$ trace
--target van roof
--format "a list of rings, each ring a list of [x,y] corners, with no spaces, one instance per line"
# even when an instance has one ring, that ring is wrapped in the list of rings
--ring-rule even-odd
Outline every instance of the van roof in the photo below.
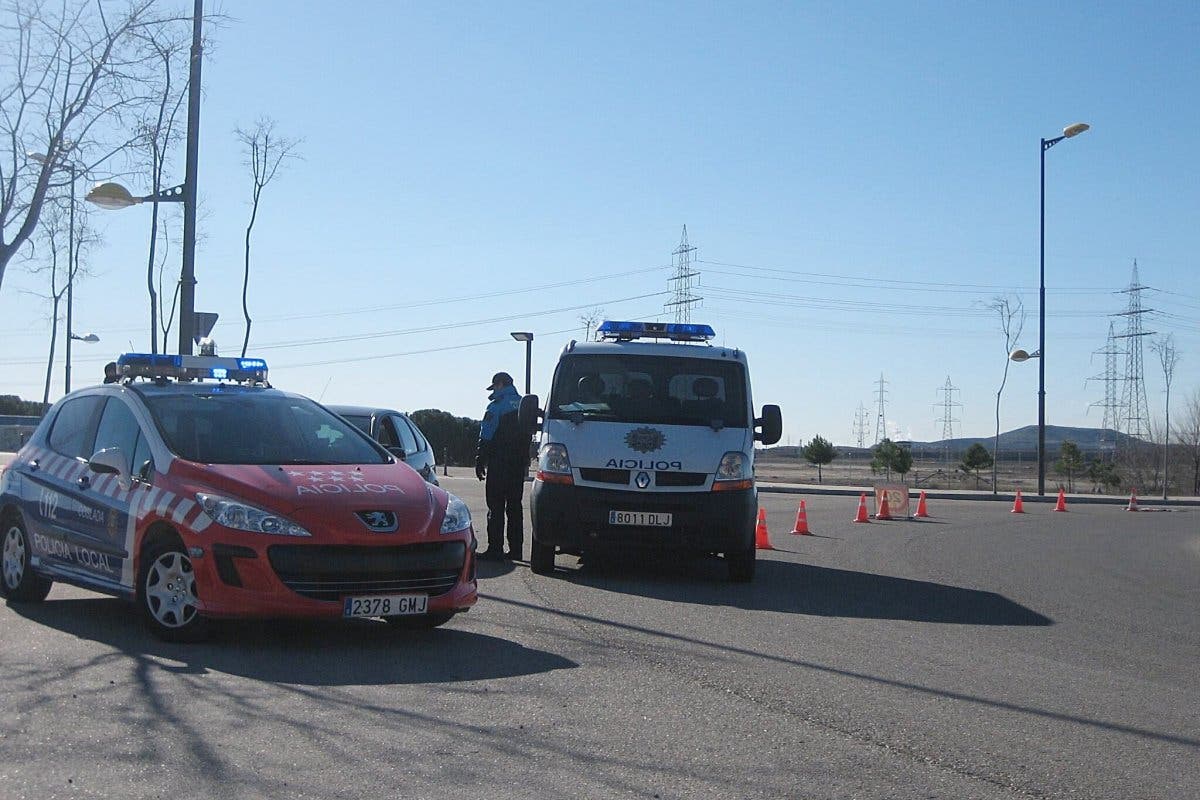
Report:
[[[677,358],[727,359],[746,364],[745,352],[739,349],[703,344],[695,344],[649,341],[618,341],[580,342],[572,341],[563,348],[559,358],[569,355],[612,354]]]

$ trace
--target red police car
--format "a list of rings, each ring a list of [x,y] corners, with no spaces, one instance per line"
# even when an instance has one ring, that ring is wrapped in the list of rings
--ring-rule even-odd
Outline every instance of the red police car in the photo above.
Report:
[[[238,617],[379,617],[411,627],[435,627],[476,603],[475,541],[469,510],[460,499],[431,484],[351,424],[307,398],[270,388],[262,359],[127,354],[119,360],[120,383],[75,391],[55,404],[0,479],[0,592],[12,602],[43,601],[55,580],[134,600],[151,631],[167,640],[190,641],[203,637],[209,619]]]

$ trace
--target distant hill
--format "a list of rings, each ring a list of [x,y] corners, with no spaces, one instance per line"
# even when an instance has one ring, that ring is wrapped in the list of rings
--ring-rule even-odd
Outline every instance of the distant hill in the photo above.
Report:
[[[1145,447],[1147,443],[1109,429],[1089,428],[1046,425],[1046,448],[1048,454],[1057,454],[1063,441],[1073,441],[1086,456],[1111,451],[1115,443],[1125,448],[1132,440]],[[1034,424],[1001,433],[999,444],[1001,458],[1019,458],[1036,457],[1037,449],[1038,427]],[[982,437],[966,437],[930,442],[902,442],[910,447],[915,457],[940,457],[948,443],[951,453],[958,454],[965,452],[972,444],[980,443],[992,453],[995,443],[994,436]],[[786,458],[799,458],[799,446],[784,446],[767,449],[768,454]],[[871,448],[860,448],[837,444],[837,449],[844,453],[867,453]]]

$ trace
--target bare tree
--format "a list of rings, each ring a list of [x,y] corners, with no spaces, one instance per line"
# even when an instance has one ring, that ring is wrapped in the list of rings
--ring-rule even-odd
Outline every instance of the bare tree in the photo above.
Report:
[[[1000,434],[1000,414],[1002,393],[1006,384],[1010,363],[1009,357],[1023,330],[1025,319],[1023,303],[1019,297],[1011,298],[997,295],[987,305],[988,309],[994,311],[997,315],[1004,338],[1004,368],[1002,380],[996,396],[995,417],[996,422],[992,466],[992,486],[994,494],[998,492],[997,479],[997,466],[1000,456],[999,438]]]
[[[1186,397],[1182,422],[1178,424],[1175,432],[1178,441],[1184,450],[1193,475],[1192,480],[1191,494],[1200,496],[1200,388],[1196,388],[1190,395]]]
[[[248,309],[248,286],[250,274],[251,235],[256,219],[262,192],[273,179],[283,162],[300,157],[296,151],[299,144],[298,140],[281,137],[276,134],[274,121],[268,118],[261,118],[251,132],[239,128],[234,132],[242,144],[252,179],[252,195],[251,212],[245,235],[245,255],[242,303],[246,326],[241,355],[245,357],[251,330],[252,321]]]
[[[1176,366],[1180,358],[1174,340],[1173,334],[1169,334],[1152,342],[1151,349],[1158,355],[1163,372],[1166,390],[1165,409],[1165,422],[1163,430],[1163,500],[1167,499],[1169,482],[1169,448],[1171,431],[1169,410],[1170,406],[1170,391]]]
[[[154,87],[155,93],[154,102],[145,108],[138,126],[137,148],[148,161],[151,195],[156,196],[165,188],[164,181],[172,155],[178,151],[177,145],[185,134],[176,123],[187,96],[187,60],[190,54],[190,38],[183,26],[171,28],[153,29],[139,33],[140,46],[156,58],[160,69],[160,80]],[[157,353],[160,303],[160,292],[156,287],[156,279],[161,283],[170,236],[165,225],[163,232],[163,253],[158,255],[160,204],[154,201],[152,207],[146,277],[150,315],[150,345],[152,353]],[[174,297],[171,312],[164,321],[163,332],[164,352],[174,309]],[[184,80],[176,80],[176,75],[184,75]]]
[[[74,226],[70,224],[69,204],[71,200],[68,194],[48,198],[43,208],[42,218],[32,240],[28,271],[33,275],[45,276],[48,280],[48,292],[30,292],[49,303],[51,328],[43,400],[43,404],[48,404],[59,329],[60,307],[70,285],[78,283],[80,278],[90,273],[81,257],[86,250],[100,241],[99,237],[89,225],[86,210],[79,204],[75,210]],[[75,239],[73,246],[69,239],[73,234]],[[72,331],[67,330],[65,335],[70,336]]]
[[[590,341],[592,333],[603,319],[604,312],[603,308],[597,307],[593,307],[577,318],[585,326],[585,332],[584,341]]]
[[[0,0],[0,286],[10,261],[31,239],[52,187],[65,183],[59,166],[66,160],[80,164],[83,173],[130,145],[127,124],[147,100],[147,88],[157,81],[157,65],[138,45],[137,36],[145,31],[173,24],[181,19],[157,0],[129,0],[118,14],[103,0]],[[26,156],[33,151],[45,158],[35,162]]]

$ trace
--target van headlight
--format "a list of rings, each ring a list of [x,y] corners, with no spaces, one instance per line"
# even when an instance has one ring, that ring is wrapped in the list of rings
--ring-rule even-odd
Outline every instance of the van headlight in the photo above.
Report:
[[[734,451],[724,453],[717,467],[711,491],[726,491],[752,488],[753,483],[749,458],[745,453]]]
[[[562,443],[548,443],[542,447],[539,455],[536,479],[548,483],[555,483],[573,485],[572,469],[567,449]]]
[[[304,528],[279,515],[234,499],[208,493],[196,493],[195,497],[204,512],[218,524],[232,529],[265,534],[304,537],[308,537],[312,534]]]
[[[471,526],[471,515],[467,506],[460,498],[453,494],[447,493],[447,504],[440,531],[443,535],[461,532]]]

